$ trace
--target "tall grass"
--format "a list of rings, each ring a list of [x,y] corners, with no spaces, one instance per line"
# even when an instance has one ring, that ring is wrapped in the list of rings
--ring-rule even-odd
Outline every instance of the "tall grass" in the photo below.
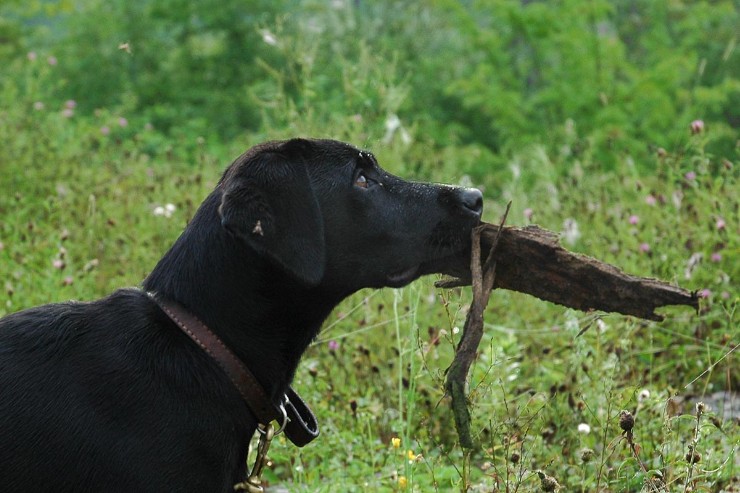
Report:
[[[667,320],[661,324],[603,313],[578,313],[512,292],[494,292],[486,316],[486,331],[469,383],[473,428],[481,448],[468,455],[459,449],[442,383],[462,328],[471,293],[464,289],[437,291],[428,278],[400,290],[363,291],[349,298],[334,312],[303,360],[294,382],[319,417],[323,433],[316,443],[299,450],[280,439],[270,452],[273,466],[266,474],[272,486],[295,491],[547,491],[556,481],[564,491],[731,491],[738,486],[738,342],[740,175],[736,151],[714,154],[738,134],[727,124],[706,124],[693,134],[689,123],[705,102],[716,119],[733,99],[732,79],[706,87],[685,85],[686,74],[670,74],[669,64],[632,74],[633,92],[621,87],[614,109],[607,105],[581,125],[578,117],[547,113],[548,131],[527,126],[528,137],[501,145],[475,136],[500,128],[498,109],[535,115],[538,102],[554,102],[560,93],[540,79],[523,100],[512,95],[513,73],[485,88],[486,75],[513,56],[522,75],[532,69],[519,57],[532,51],[551,58],[544,44],[566,32],[524,22],[512,2],[490,31],[471,15],[442,17],[405,7],[392,24],[414,35],[434,25],[443,33],[468,26],[449,53],[436,35],[429,38],[440,59],[410,63],[409,51],[426,49],[416,37],[387,32],[389,24],[374,22],[366,26],[382,43],[357,33],[358,14],[305,2],[307,16],[261,17],[249,37],[275,36],[280,44],[260,47],[262,74],[247,91],[258,122],[224,138],[209,130],[207,119],[179,122],[170,109],[142,110],[133,93],[102,108],[90,108],[71,89],[69,59],[49,64],[50,48],[11,58],[0,91],[0,315],[52,300],[93,299],[122,286],[137,285],[174,240],[231,159],[261,140],[298,135],[340,138],[372,149],[386,169],[405,177],[478,186],[486,193],[486,221],[496,221],[508,200],[513,200],[510,224],[534,223],[562,233],[566,247],[607,260],[635,274],[663,278],[702,293],[701,311],[666,309]],[[670,112],[676,119],[664,139],[640,138],[641,131],[623,133],[646,85],[656,95],[663,76],[679,96]],[[703,52],[714,75],[724,72],[733,53],[681,39]],[[491,52],[505,18],[518,25],[509,39],[517,54]],[[635,37],[634,54],[663,45],[658,32]],[[636,419],[629,441],[618,420],[625,409]],[[604,70],[620,61],[620,54],[600,50]],[[318,33],[310,26],[332,15],[331,32]],[[426,70],[447,65],[460,70],[439,74],[442,86]],[[534,3],[545,20],[559,21],[544,3]],[[438,2],[438,7],[461,14],[455,2]],[[695,33],[683,11],[681,33]],[[480,47],[471,59],[460,42]],[[579,94],[567,94],[567,105],[578,105]],[[382,16],[381,8],[362,3],[362,8]]]

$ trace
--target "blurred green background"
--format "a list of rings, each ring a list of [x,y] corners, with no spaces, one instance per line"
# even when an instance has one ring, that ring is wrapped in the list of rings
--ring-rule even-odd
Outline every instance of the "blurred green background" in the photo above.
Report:
[[[324,432],[317,444],[298,451],[287,444],[273,448],[274,467],[267,474],[274,491],[542,491],[539,469],[556,478],[566,491],[738,491],[738,346],[739,252],[740,7],[733,1],[628,0],[488,1],[250,0],[106,0],[4,0],[0,7],[0,311],[0,315],[45,302],[99,297],[118,287],[138,284],[176,237],[232,158],[260,141],[296,136],[333,137],[372,150],[386,169],[404,177],[477,186],[486,194],[486,221],[497,222],[507,201],[513,201],[509,224],[537,223],[562,234],[564,246],[612,262],[632,273],[663,278],[701,293],[701,311],[670,309],[661,325],[602,313],[580,314],[511,292],[494,292],[486,317],[486,332],[470,383],[470,403],[479,449],[469,454],[459,449],[442,384],[471,298],[468,290],[436,291],[428,278],[401,290],[362,291],[337,309],[300,367],[295,384],[320,417]],[[622,439],[617,417],[622,408],[636,413],[637,457]],[[711,410],[697,419],[694,403],[704,399]],[[701,451],[702,461],[691,461],[690,450]]]

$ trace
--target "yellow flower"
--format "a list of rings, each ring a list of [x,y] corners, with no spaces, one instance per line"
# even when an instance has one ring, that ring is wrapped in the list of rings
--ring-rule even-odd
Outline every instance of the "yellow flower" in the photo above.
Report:
[[[416,459],[416,455],[412,450],[408,450],[407,452],[407,456],[410,462]]]
[[[391,441],[393,447],[395,448],[399,448],[401,444],[401,439],[397,437],[393,437]]]
[[[398,480],[398,484],[400,488],[406,488],[407,484],[407,480],[405,476],[399,476]]]

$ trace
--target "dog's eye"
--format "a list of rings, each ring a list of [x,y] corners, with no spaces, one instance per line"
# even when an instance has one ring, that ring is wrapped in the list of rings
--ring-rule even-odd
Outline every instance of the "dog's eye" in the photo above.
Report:
[[[364,174],[360,173],[356,178],[354,183],[356,187],[364,188],[368,188],[369,184],[368,180]]]

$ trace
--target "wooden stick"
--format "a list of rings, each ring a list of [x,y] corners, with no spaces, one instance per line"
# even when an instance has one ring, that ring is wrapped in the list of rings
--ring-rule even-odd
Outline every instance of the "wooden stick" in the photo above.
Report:
[[[580,310],[600,310],[625,314],[658,321],[664,317],[654,312],[656,308],[668,305],[687,305],[698,309],[698,294],[657,280],[628,275],[615,267],[587,256],[576,254],[561,247],[555,234],[535,226],[523,228],[503,227],[509,211],[509,204],[499,226],[485,223],[473,230],[469,269],[462,267],[462,259],[455,259],[446,270],[458,278],[436,282],[437,287],[454,287],[472,284],[473,298],[455,356],[446,373],[445,390],[450,397],[456,427],[462,448],[470,449],[475,447],[470,431],[470,415],[465,387],[469,372],[483,334],[483,314],[493,288],[502,288],[526,293],[542,299]],[[481,262],[481,250],[490,251],[484,263]]]
[[[498,233],[494,236],[489,248],[485,263],[481,265],[481,234],[486,228],[485,224],[474,229],[471,235],[472,246],[470,267],[472,276],[473,300],[467,315],[461,338],[456,351],[456,355],[446,373],[445,390],[450,397],[456,427],[461,444],[465,448],[473,448],[474,444],[470,431],[470,417],[465,389],[465,385],[470,367],[475,358],[483,333],[483,315],[494,285],[496,268],[496,251],[511,204],[509,203],[499,226]]]

